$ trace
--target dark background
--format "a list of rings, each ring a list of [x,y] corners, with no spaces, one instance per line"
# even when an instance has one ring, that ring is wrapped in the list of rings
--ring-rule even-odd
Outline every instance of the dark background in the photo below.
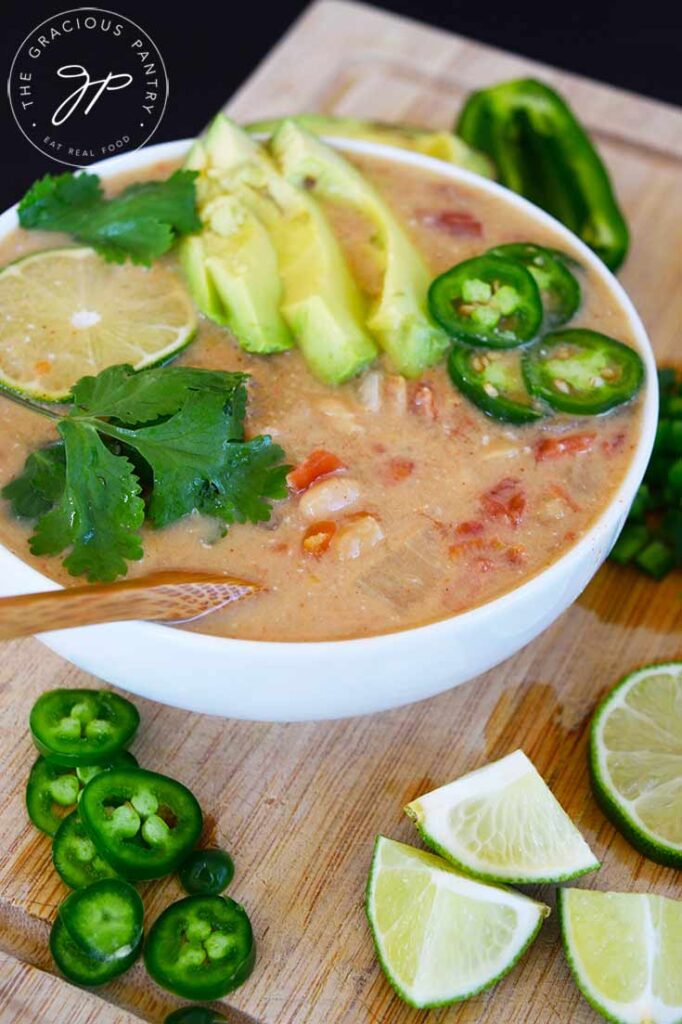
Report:
[[[381,0],[382,7],[539,60],[672,103],[682,103],[682,5],[676,0],[638,2],[589,0],[447,0]],[[99,0],[102,6],[133,18],[153,37],[165,59],[170,81],[170,96],[166,114],[154,138],[154,142],[196,134],[263,57],[305,7],[303,0],[211,0],[193,0],[189,5],[157,0]],[[21,135],[12,118],[5,93],[0,124],[0,209],[17,200],[33,179],[48,171],[55,173],[66,169],[42,156]],[[6,79],[14,53],[26,34],[43,18],[78,5],[76,0],[22,3],[12,0],[3,10],[0,44],[2,74]]]

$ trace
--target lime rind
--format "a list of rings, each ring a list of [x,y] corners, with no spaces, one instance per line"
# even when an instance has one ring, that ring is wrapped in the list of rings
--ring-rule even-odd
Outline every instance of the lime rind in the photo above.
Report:
[[[426,844],[460,871],[482,881],[509,884],[549,884],[570,881],[598,869],[600,864],[583,837],[523,751],[517,750],[504,758],[491,763],[413,801],[405,809]],[[465,835],[474,819],[480,824],[479,834],[474,837],[480,852],[465,844]],[[531,854],[524,843],[529,837],[533,839]],[[481,841],[480,832],[488,837]]]
[[[484,884],[459,873],[449,864],[433,854],[378,836],[375,844],[366,892],[365,908],[379,961],[389,983],[403,1001],[416,1009],[430,1009],[466,1000],[495,985],[512,970],[536,938],[543,921],[550,912],[548,907],[506,887]],[[378,925],[375,912],[375,896],[377,880],[382,871],[380,860],[386,847],[403,854],[407,871],[411,860],[422,867],[415,867],[415,873],[431,875],[435,885],[461,898],[468,903],[476,901],[509,908],[516,916],[516,925],[513,936],[508,945],[509,953],[505,956],[500,955],[496,964],[490,968],[484,977],[479,976],[471,985],[436,994],[425,987],[419,988],[419,976],[426,973],[423,966],[417,970],[416,982],[410,989],[398,978],[386,952],[384,934]],[[425,938],[421,948],[428,954],[434,954],[433,944],[429,942],[428,926],[434,917],[432,907],[424,930]]]
[[[0,268],[0,299],[3,303],[4,321],[0,330],[0,389],[38,401],[58,404],[69,400],[71,387],[82,376],[94,374],[114,363],[128,362],[137,370],[162,365],[175,357],[192,342],[198,326],[196,310],[179,277],[166,264],[156,264],[151,268],[106,263],[92,248],[80,246],[64,246],[30,252]],[[73,293],[73,309],[69,304],[68,284],[58,278],[51,280],[48,275],[41,281],[25,281],[21,300],[30,307],[13,314],[11,305],[2,294],[2,280],[20,277],[33,265],[59,259],[76,261],[92,260],[95,269],[113,276],[107,287],[99,281],[100,294],[111,307],[108,327],[98,329],[97,334],[108,332],[111,357],[97,358],[94,350],[102,348],[90,340],[80,339],[80,349],[90,355],[72,354],[63,341],[73,335],[74,321],[63,325],[61,339],[55,327],[61,314],[71,312],[74,317],[80,304],[91,297],[83,287],[85,280],[90,287],[96,275],[90,272],[78,282],[79,294]],[[22,340],[29,343],[25,362],[40,362],[44,356],[52,364],[74,363],[68,387],[46,387],[37,376],[16,375],[6,365],[20,353]],[[143,307],[147,302],[177,301],[182,315],[177,324],[150,322],[130,323],[130,341],[119,331],[125,324],[126,301],[133,301],[134,307]],[[146,352],[140,342],[140,335],[155,329],[159,335],[170,331],[171,337],[166,343],[152,344]],[[39,331],[41,326],[47,331],[43,349],[42,338],[32,342],[31,331]],[[124,283],[120,291],[120,304],[115,304],[114,276]],[[45,297],[31,302],[31,288],[45,291]],[[137,293],[128,285],[134,276],[138,284]],[[159,278],[157,289],[151,285],[152,276]]]
[[[660,864],[676,868],[682,867],[682,844],[673,844],[663,839],[646,826],[637,813],[635,803],[619,793],[608,768],[603,732],[609,712],[622,705],[626,697],[638,683],[654,674],[665,674],[678,677],[682,700],[682,661],[647,664],[622,678],[597,707],[592,722],[590,733],[589,761],[591,781],[596,799],[605,814],[633,847],[644,856]],[[682,736],[680,742],[680,753],[682,766]]]
[[[656,900],[660,906],[680,904],[661,896],[639,893],[609,893],[599,891],[567,888],[557,891],[557,910],[565,956],[578,989],[591,1007],[603,1017],[614,1024],[682,1024],[682,1006],[671,1006],[663,1002],[653,990],[657,957],[662,951],[661,931],[654,922],[652,904]],[[597,988],[590,978],[595,972],[595,964],[588,968],[578,950],[571,914],[571,903],[577,896],[581,901],[595,901],[595,914],[589,929],[595,934],[601,936],[597,902],[604,906],[604,898],[622,904],[627,900],[634,907],[634,901],[642,901],[641,906],[645,921],[636,938],[642,940],[643,949],[640,963],[631,962],[622,972],[627,975],[627,984],[632,984],[633,975],[646,974],[646,987],[635,999],[620,1002]],[[623,959],[631,952],[633,937],[618,920],[612,922],[611,931],[622,937]],[[613,987],[613,972],[608,962],[603,969],[603,987]],[[605,943],[595,943],[603,956]],[[680,938],[672,948],[673,958]],[[682,925],[682,906],[678,914]]]

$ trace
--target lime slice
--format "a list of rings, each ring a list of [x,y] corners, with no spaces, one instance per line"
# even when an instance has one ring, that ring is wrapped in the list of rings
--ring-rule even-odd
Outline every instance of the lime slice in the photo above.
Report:
[[[428,852],[379,836],[376,842],[367,890],[366,909],[380,962],[389,981],[403,1000],[417,1008],[435,1007],[468,998],[494,984],[510,971],[535,937],[549,908],[525,896],[502,887],[486,885],[461,875],[440,858]]]
[[[196,314],[191,300],[177,274],[159,262],[148,269],[128,263],[121,265],[106,262],[90,248],[66,248],[39,251],[4,267],[0,272],[0,384],[27,396],[50,401],[65,400],[75,382],[84,375],[96,374],[111,364],[128,363],[139,369],[162,361],[175,354],[191,340],[196,328]]]
[[[623,894],[569,888],[559,892],[559,909],[563,939],[568,960],[578,986],[589,1003],[600,1013],[617,1024],[678,1024],[682,1019],[682,973],[680,969],[680,950],[682,946],[682,902],[655,895],[631,893]]]
[[[590,757],[593,785],[600,805],[637,850],[657,862],[682,868],[682,661],[644,667],[625,677],[597,708],[591,728]]]
[[[501,760],[491,763],[417,799],[404,809],[413,820],[426,843],[461,870],[484,880],[523,884],[564,881],[597,869],[599,864],[585,841],[523,751],[518,750]]]

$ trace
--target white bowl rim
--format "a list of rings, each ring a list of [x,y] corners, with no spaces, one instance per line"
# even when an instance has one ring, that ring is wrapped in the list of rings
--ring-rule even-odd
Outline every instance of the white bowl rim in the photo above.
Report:
[[[584,535],[564,553],[519,586],[469,610],[429,623],[368,636],[318,641],[273,641],[216,636],[138,620],[118,624],[120,629],[129,629],[133,640],[176,645],[188,654],[209,648],[228,657],[243,651],[247,660],[249,647],[275,654],[288,663],[294,663],[312,649],[319,655],[333,657],[336,651],[354,646],[357,654],[419,634],[421,639],[438,639],[456,623],[459,629],[495,612],[503,616],[520,594],[532,596],[532,592],[561,579],[567,562],[579,559],[605,533],[612,532],[619,518],[628,508],[646,468],[653,446],[658,416],[658,395],[655,358],[644,326],[632,302],[620,283],[588,246],[559,221],[524,198],[497,183],[465,169],[435,158],[375,142],[327,137],[326,141],[345,152],[383,159],[429,171],[501,199],[562,236],[581,261],[604,280],[628,317],[638,350],[645,364],[646,376],[639,439],[629,467],[616,493]],[[103,175],[123,173],[154,163],[181,159],[195,140],[190,138],[160,143],[117,155],[89,166],[87,172]],[[22,582],[57,590],[61,586],[0,544],[0,564],[24,577]],[[17,225],[16,205],[0,214],[0,240]]]

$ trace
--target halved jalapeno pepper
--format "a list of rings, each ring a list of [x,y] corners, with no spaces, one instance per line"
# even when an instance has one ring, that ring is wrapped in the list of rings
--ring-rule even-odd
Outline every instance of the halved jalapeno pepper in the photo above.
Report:
[[[58,915],[52,927],[50,937],[50,948],[52,956],[59,969],[66,979],[79,986],[92,987],[102,985],[121,975],[131,967],[140,953],[139,945],[125,957],[103,961],[87,955],[71,937],[64,923]]]
[[[131,702],[110,691],[67,689],[55,689],[43,694],[33,706],[30,716],[30,728],[35,744],[40,752],[53,763],[71,767],[106,763],[117,753],[129,745],[139,725],[139,713]]]
[[[234,864],[229,854],[221,849],[202,849],[193,851],[179,870],[180,881],[185,891],[192,895],[218,895],[226,889],[234,876]]]
[[[84,826],[99,853],[123,876],[135,880],[158,878],[171,872],[183,862],[198,839],[202,828],[202,813],[196,798],[184,785],[166,776],[141,769],[111,769],[96,776],[84,789],[79,805],[79,815]]]
[[[56,832],[52,847],[52,860],[57,872],[66,885],[74,889],[78,889],[105,878],[115,878],[119,877],[116,871],[98,852],[81,822],[77,811],[73,811],[63,819]]]
[[[94,765],[71,768],[53,764],[40,755],[31,769],[26,790],[26,803],[29,816],[36,827],[49,835],[54,836],[63,820],[74,808],[86,783],[99,772],[114,766],[137,766],[137,762],[133,755],[125,750],[113,756],[110,763],[102,765]]]
[[[139,951],[142,942],[144,910],[140,895],[130,884],[120,879],[102,879],[86,887],[73,891],[59,907],[59,916],[74,943],[86,956],[99,961],[106,961],[126,959],[135,951]]]
[[[505,422],[520,424],[533,422],[543,417],[543,411],[534,405],[524,382],[518,353],[503,350],[485,352],[453,344],[448,361],[448,368],[451,379],[457,388],[490,417]]]
[[[539,289],[532,275],[521,263],[491,255],[483,255],[460,263],[436,278],[430,286],[428,298],[430,311],[435,320],[453,337],[471,344],[495,348],[512,348],[534,339],[542,325],[543,311]]]
[[[581,297],[580,285],[565,263],[550,251],[538,245],[527,242],[519,242],[500,245],[489,250],[489,254],[519,262],[528,270],[535,280],[540,291],[543,304],[545,325],[552,327],[565,323],[574,315],[580,305]]]
[[[529,391],[557,410],[580,415],[593,415],[605,412],[630,400],[640,388],[644,380],[644,365],[641,358],[635,350],[612,338],[597,332],[581,328],[563,330],[548,334],[536,345],[527,350],[523,356],[523,375]]]
[[[218,896],[190,896],[171,905],[156,920],[149,932],[144,951],[145,966],[154,980],[165,989],[185,998],[207,1000],[218,999],[242,984],[250,974],[255,960],[255,945],[249,919],[243,907],[231,899]]]

